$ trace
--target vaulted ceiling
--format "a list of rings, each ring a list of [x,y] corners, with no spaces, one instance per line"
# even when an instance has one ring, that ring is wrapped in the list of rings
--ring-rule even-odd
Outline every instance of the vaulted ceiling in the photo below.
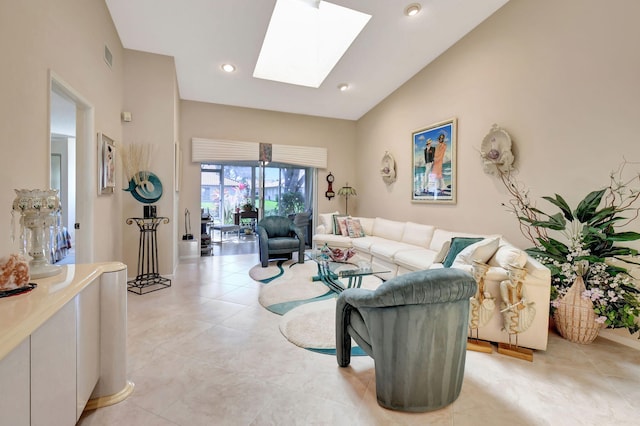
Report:
[[[415,16],[409,17],[404,14],[405,8],[415,0],[333,0],[329,2],[373,15],[371,19],[319,88],[310,88],[254,78],[253,72],[276,0],[105,0],[125,48],[172,56],[175,60],[181,99],[261,109],[354,120],[358,119],[506,3],[509,0],[430,0],[421,2],[422,10]],[[235,64],[237,70],[226,74],[220,69],[223,63]],[[339,91],[338,85],[349,84],[349,91]]]

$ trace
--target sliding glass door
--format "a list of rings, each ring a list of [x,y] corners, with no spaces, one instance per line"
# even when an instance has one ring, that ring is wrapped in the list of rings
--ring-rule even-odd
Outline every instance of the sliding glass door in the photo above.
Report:
[[[313,204],[313,168],[309,168],[273,163],[263,166],[256,162],[254,163],[223,163],[217,164],[201,163],[201,207],[216,223],[227,224],[234,224],[234,214],[248,204],[260,209],[260,217],[275,215],[284,216],[291,216],[297,213],[310,212]]]

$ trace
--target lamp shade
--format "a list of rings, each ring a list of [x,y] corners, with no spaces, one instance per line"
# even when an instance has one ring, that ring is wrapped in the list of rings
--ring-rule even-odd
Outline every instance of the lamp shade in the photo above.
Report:
[[[357,194],[356,190],[347,184],[338,190],[337,194],[345,197],[345,205],[346,213],[348,216],[348,200],[350,196],[356,196]]]
[[[348,185],[343,187],[338,190],[338,195],[343,196],[349,197],[350,196],[356,196],[357,194],[356,189]]]

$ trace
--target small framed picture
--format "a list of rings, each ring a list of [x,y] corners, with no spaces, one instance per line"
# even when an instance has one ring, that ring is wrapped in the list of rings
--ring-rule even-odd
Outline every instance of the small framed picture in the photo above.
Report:
[[[456,117],[412,132],[412,156],[413,162],[412,195],[411,202],[418,202],[446,204],[455,204],[457,197],[456,172],[456,161],[457,139],[456,132],[457,122]]]
[[[102,133],[98,133],[99,171],[98,169],[99,190],[100,194],[112,194],[116,185],[116,181],[115,177],[116,171],[116,155],[114,141],[110,138]]]

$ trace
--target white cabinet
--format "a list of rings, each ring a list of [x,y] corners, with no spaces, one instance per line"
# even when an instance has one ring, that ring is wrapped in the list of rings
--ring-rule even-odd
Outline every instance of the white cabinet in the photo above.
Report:
[[[100,287],[94,284],[89,286],[82,291],[75,299],[77,318],[76,330],[77,334],[77,394],[76,421],[80,417],[89,399],[98,380],[100,368]]]
[[[31,426],[72,425],[76,423],[76,312],[74,303],[67,303],[52,317],[34,332],[31,336]]]
[[[30,350],[30,338],[28,337],[14,349],[4,358],[0,362],[0,426],[28,426],[30,422],[30,360],[29,356]]]
[[[63,275],[43,279],[32,293],[0,300],[0,403],[0,426],[44,425],[49,426],[75,425],[85,407],[94,408],[120,402],[132,392],[133,384],[126,379],[126,267],[118,262],[92,265],[67,265]]]

